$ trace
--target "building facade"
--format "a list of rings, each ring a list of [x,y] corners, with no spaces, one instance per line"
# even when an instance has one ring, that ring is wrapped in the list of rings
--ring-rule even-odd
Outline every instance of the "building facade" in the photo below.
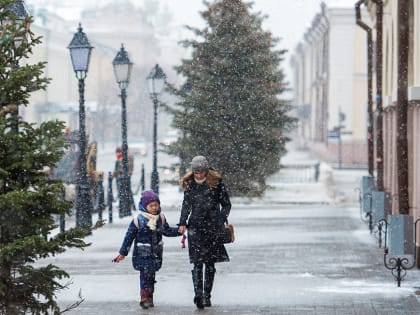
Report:
[[[383,68],[375,69],[375,76],[382,76],[382,92],[380,96],[383,101],[383,111],[382,118],[384,131],[382,137],[384,145],[383,150],[383,181],[384,191],[391,193],[392,197],[392,213],[413,215],[415,222],[420,216],[420,79],[420,2],[415,0],[392,1],[367,0],[363,3],[367,7],[374,31],[374,38],[377,42],[380,38],[383,43],[376,48],[381,51]],[[419,245],[416,252],[419,253]],[[420,240],[418,236],[417,245]]]
[[[291,64],[293,71],[293,83],[294,101],[299,119],[299,125],[297,138],[301,146],[309,149],[325,160],[341,165],[356,166],[366,166],[367,160],[366,130],[367,104],[365,79],[367,75],[366,66],[366,41],[362,30],[358,29],[354,22],[354,8],[328,8],[322,3],[320,13],[315,16],[311,25],[305,34],[303,39],[297,46],[291,59]]]

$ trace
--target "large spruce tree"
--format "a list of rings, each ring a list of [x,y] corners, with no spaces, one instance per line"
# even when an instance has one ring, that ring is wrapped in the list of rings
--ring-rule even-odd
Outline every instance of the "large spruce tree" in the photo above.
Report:
[[[28,99],[31,92],[45,88],[48,81],[43,75],[44,62],[31,65],[23,62],[31,53],[32,48],[40,42],[40,38],[34,36],[27,27],[32,20],[29,16],[23,21],[19,21],[10,9],[14,0],[0,0],[0,19],[2,23],[0,30],[0,202],[0,314],[58,314],[60,310],[56,301],[56,292],[66,286],[59,280],[69,276],[65,271],[52,264],[42,263],[44,258],[63,252],[66,248],[87,246],[83,239],[88,231],[80,229],[71,229],[63,233],[52,233],[57,227],[53,216],[70,213],[70,206],[61,199],[64,184],[59,181],[50,179],[47,170],[53,168],[64,152],[63,122],[45,122],[38,127],[19,120],[16,114],[16,107],[29,105]],[[20,46],[16,46],[16,38],[25,39]]]
[[[274,50],[278,40],[273,38],[271,34],[263,30],[261,25],[264,18],[261,14],[250,14],[251,4],[247,4],[240,0],[218,0],[211,3],[205,2],[208,9],[201,13],[208,26],[201,30],[189,27],[197,35],[196,39],[183,41],[183,45],[192,49],[192,57],[182,61],[181,65],[176,67],[177,72],[186,79],[186,83],[182,88],[170,87],[171,92],[180,98],[175,107],[169,109],[174,115],[173,126],[181,131],[179,140],[167,148],[168,153],[179,156],[181,160],[181,165],[186,166],[194,155],[205,155],[209,160],[210,164],[221,171],[233,195],[260,195],[266,188],[265,179],[279,168],[281,156],[285,154],[286,133],[293,127],[294,119],[288,116],[289,105],[279,97],[287,89],[281,65],[286,50]]]

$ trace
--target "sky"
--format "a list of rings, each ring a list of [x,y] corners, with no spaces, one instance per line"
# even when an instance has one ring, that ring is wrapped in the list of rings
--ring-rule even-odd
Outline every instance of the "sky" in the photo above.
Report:
[[[320,12],[320,8],[321,0],[253,0],[254,4],[252,10],[253,13],[259,12],[268,16],[263,25],[263,29],[272,33],[275,37],[280,39],[277,49],[288,49],[284,66],[287,79],[290,83],[290,77],[289,60],[296,46],[303,38],[304,34],[310,25],[315,15]],[[186,25],[200,28],[205,25],[199,13],[205,9],[202,0],[160,0],[161,6],[167,6],[172,14],[174,19],[174,26],[184,30],[177,33],[187,36],[191,35],[181,26]],[[116,3],[130,1],[139,6],[150,0],[98,0],[94,1],[78,0],[25,0],[28,5],[47,6],[57,13],[66,18],[76,19],[81,9],[85,7],[100,6],[109,3]],[[353,7],[357,0],[324,0],[328,7]]]
[[[320,12],[322,0],[253,0],[254,4],[252,10],[253,13],[260,12],[264,15],[268,16],[263,24],[263,29],[272,33],[277,38],[281,39],[278,45],[277,49],[287,49],[286,59],[283,65],[285,72],[287,81],[291,82],[291,70],[289,67],[289,59],[298,43],[303,39],[303,36],[310,25],[315,15]],[[199,12],[205,8],[201,0],[161,0],[161,2],[168,6],[174,15],[174,19],[181,25],[187,24],[191,26],[205,26]],[[353,7],[357,0],[324,0],[323,2],[329,7]]]
[[[320,6],[321,0],[254,0],[253,12],[260,11],[268,17],[263,25],[263,28],[272,32],[274,36],[282,39],[280,45],[284,48],[292,51],[297,44],[302,38],[305,32],[310,25],[314,16],[320,11]],[[199,12],[205,8],[201,0],[160,0],[161,4],[167,6],[174,16],[175,23],[181,26],[185,24],[196,26],[200,26],[204,25]],[[26,0],[26,4],[31,4],[44,5],[52,7],[63,7],[58,11],[65,16],[72,17],[77,14],[79,8],[92,6],[92,3],[100,5],[112,2],[116,3],[130,0],[98,0],[93,2],[84,0]],[[354,7],[356,0],[323,0],[329,6],[337,6]],[[146,0],[131,0],[136,4],[140,5]]]
[[[261,11],[263,14],[268,16],[263,25],[264,29],[272,32],[275,37],[283,39],[279,44],[282,49],[287,49],[292,52],[294,48],[302,38],[307,29],[310,25],[315,15],[320,12],[320,5],[322,1],[318,0],[254,0],[252,12],[256,12]],[[166,5],[171,8],[176,20],[181,24],[198,25],[204,25],[199,13],[204,7],[200,0],[160,0]],[[327,6],[353,7],[356,1],[352,0],[324,0]]]

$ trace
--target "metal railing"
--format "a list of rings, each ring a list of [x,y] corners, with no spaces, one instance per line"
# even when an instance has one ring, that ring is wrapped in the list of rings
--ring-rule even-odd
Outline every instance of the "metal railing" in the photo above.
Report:
[[[271,178],[277,182],[288,183],[301,183],[318,182],[320,174],[320,163],[308,163],[304,164],[282,164],[280,167],[280,171],[272,176]]]

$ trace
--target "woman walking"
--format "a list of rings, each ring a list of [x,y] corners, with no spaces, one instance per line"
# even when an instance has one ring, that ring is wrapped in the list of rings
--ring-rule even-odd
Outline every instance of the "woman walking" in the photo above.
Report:
[[[188,245],[190,262],[194,265],[192,272],[192,277],[195,293],[194,302],[199,309],[211,306],[211,293],[216,270],[215,263],[229,261],[229,257],[224,246],[223,241],[225,229],[223,225],[227,222],[231,207],[230,199],[226,187],[223,182],[220,173],[214,169],[209,167],[207,159],[203,156],[197,156],[192,159],[191,166],[192,172],[187,172],[180,181],[180,186],[184,191],[184,195],[179,223],[179,232],[183,233],[188,229]]]

